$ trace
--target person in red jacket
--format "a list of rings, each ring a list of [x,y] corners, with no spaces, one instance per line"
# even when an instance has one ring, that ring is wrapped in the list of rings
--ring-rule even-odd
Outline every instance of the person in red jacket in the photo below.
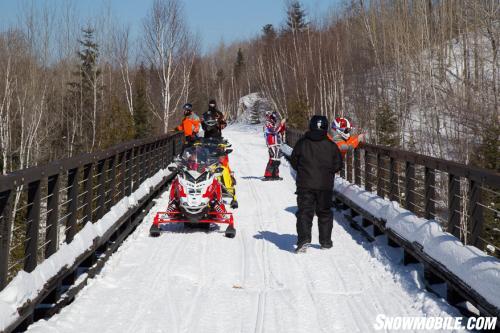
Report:
[[[286,128],[285,123],[285,118],[278,122],[278,114],[275,112],[270,112],[270,111],[266,113],[266,121],[264,127],[264,132],[269,154],[269,160],[265,170],[265,172],[263,180],[279,180],[283,179],[279,177],[279,169],[281,154],[280,146],[281,144],[281,137],[285,131]]]
[[[348,119],[340,117],[334,119],[332,125],[332,129],[334,130],[336,135],[332,139],[337,145],[344,159],[347,152],[351,151],[357,148],[361,143],[365,142],[365,134],[352,135],[352,131],[353,127]]]

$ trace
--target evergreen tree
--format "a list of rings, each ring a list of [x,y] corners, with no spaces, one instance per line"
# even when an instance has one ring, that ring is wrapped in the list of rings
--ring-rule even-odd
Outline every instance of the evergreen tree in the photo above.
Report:
[[[264,41],[268,42],[273,41],[274,41],[277,35],[277,34],[272,24],[267,24],[263,26],[262,30]]]
[[[495,172],[500,172],[500,153],[499,149],[500,143],[500,126],[494,116],[487,123],[483,125],[483,130],[479,132],[481,141],[478,145],[472,160],[473,165],[489,169]],[[483,209],[484,219],[484,229],[481,236],[496,247],[500,247],[500,233],[498,229],[500,218],[496,212],[500,211],[500,195],[496,194],[493,189],[489,189],[494,191],[483,190],[481,203],[487,207]],[[487,188],[487,184],[483,187]]]
[[[287,18],[285,32],[290,32],[294,34],[302,32],[306,30],[308,26],[308,22],[306,20],[306,11],[302,8],[302,4],[297,0],[293,0],[290,4],[287,11]]]
[[[103,118],[103,123],[107,125],[102,128],[102,132],[100,136],[101,145],[104,149],[113,145],[119,142],[125,142],[133,139],[135,135],[134,124],[134,120],[123,104],[116,96],[112,96],[110,108]]]
[[[83,39],[78,41],[82,49],[76,53],[80,61],[77,71],[74,73],[78,80],[69,83],[69,84],[73,91],[82,95],[83,103],[90,104],[93,98],[93,90],[97,85],[101,72],[97,65],[99,54],[99,49],[98,45],[94,40],[94,29],[89,27],[82,29],[83,35]]]
[[[494,117],[486,124],[481,132],[481,142],[478,147],[475,160],[477,165],[481,167],[486,168],[500,173],[500,153],[499,149],[500,141],[500,126]]]
[[[397,116],[387,103],[385,103],[378,108],[376,115],[376,131],[378,144],[391,147],[399,147],[399,142],[398,121]]]
[[[152,135],[151,128],[148,117],[148,109],[146,97],[146,77],[147,73],[143,63],[141,63],[135,79],[134,104],[135,102],[134,118],[135,138],[144,138]]]
[[[245,63],[243,53],[241,49],[242,48],[239,48],[237,54],[236,60],[235,62],[233,71],[236,82],[238,82],[244,72],[245,68]]]
[[[300,96],[288,102],[288,112],[289,116],[288,121],[290,127],[301,129],[307,129],[309,121],[309,107],[306,100],[303,96]]]
[[[73,114],[75,110],[83,115],[83,122],[81,125],[80,137],[75,141],[75,152],[83,150],[88,151],[92,149],[90,143],[93,139],[88,137],[88,133],[92,133],[94,140],[97,133],[93,132],[93,123],[97,121],[97,103],[101,100],[103,88],[100,82],[101,71],[98,67],[99,47],[95,40],[93,27],[82,28],[83,39],[78,41],[81,48],[77,53],[80,62],[76,70],[73,74],[75,77],[74,81],[69,82],[69,93],[68,114]]]
[[[225,79],[225,74],[223,70],[224,69],[218,69],[216,73],[215,84],[216,88],[217,87],[223,86],[222,85]]]

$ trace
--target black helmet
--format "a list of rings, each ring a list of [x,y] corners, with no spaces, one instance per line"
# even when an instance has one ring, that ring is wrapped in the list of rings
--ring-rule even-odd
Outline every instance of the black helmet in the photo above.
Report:
[[[329,126],[329,122],[327,118],[325,116],[319,115],[314,115],[311,119],[309,125],[309,129],[312,130],[320,130],[327,131]]]
[[[203,123],[206,125],[207,129],[211,129],[216,127],[218,124],[217,120],[214,115],[210,112],[207,112],[203,114]]]
[[[185,103],[183,107],[184,111],[184,115],[187,116],[191,115],[192,113],[192,104],[189,103]]]

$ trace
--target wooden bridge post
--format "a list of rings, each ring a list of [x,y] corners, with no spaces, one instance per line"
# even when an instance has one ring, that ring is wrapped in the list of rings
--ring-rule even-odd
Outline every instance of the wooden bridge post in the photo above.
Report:
[[[106,159],[104,159],[97,162],[97,175],[98,173],[97,179],[98,193],[97,206],[96,210],[97,210],[96,220],[100,219],[104,215],[105,193],[106,188],[105,184],[106,180],[106,173],[105,169]]]
[[[365,154],[365,189],[370,192],[372,191],[371,175],[370,156],[368,150],[364,150]]]
[[[408,161],[406,161],[405,166],[405,208],[410,211],[414,212],[413,206],[415,202],[415,193],[414,195],[415,187],[415,169],[414,164]]]
[[[360,151],[359,149],[355,149],[354,152],[354,183],[359,186],[361,185],[361,172],[360,155]]]
[[[28,184],[28,194],[26,220],[27,225],[26,228],[26,234],[24,269],[28,273],[33,271],[36,268],[38,259],[37,252],[38,254],[38,243],[39,235],[40,215],[41,191],[40,187],[41,183],[39,180]]]
[[[384,196],[383,188],[384,170],[383,172],[382,157],[379,151],[376,155],[377,163],[377,194],[378,196],[383,198]]]
[[[448,226],[447,231],[454,235],[458,238],[460,238],[460,197],[459,199],[460,192],[460,188],[459,177],[449,173],[448,180]]]
[[[431,219],[435,218],[435,171],[429,167],[425,167],[424,176],[424,201],[425,219]]]
[[[0,193],[0,291],[7,285],[8,276],[9,260],[9,250],[11,237],[12,225],[12,207],[13,199],[14,195],[12,190],[8,190]]]
[[[78,198],[78,179],[79,167],[68,170],[67,188],[67,201],[68,199],[67,213],[68,215],[66,219],[66,243],[70,243],[73,239],[77,231],[77,220]]]
[[[484,221],[484,217],[483,208],[480,203],[481,202],[482,194],[481,188],[477,181],[470,180],[469,187],[469,213],[471,225],[471,239],[470,244],[479,248],[482,249],[484,242],[480,239],[483,228]]]
[[[45,258],[47,258],[56,252],[58,248],[59,226],[59,202],[60,180],[60,174],[56,174],[49,177],[48,180],[47,210],[46,231],[45,237],[47,243],[45,247]]]
[[[390,156],[389,165],[389,200],[393,201],[397,201],[399,197],[399,191],[398,176],[396,168],[396,162],[394,158]]]
[[[89,221],[93,221],[92,216],[92,207],[94,196],[93,197],[94,164],[90,163],[85,165],[83,170],[84,190],[85,193],[84,198],[84,205],[83,213],[84,217],[82,222],[85,223]]]

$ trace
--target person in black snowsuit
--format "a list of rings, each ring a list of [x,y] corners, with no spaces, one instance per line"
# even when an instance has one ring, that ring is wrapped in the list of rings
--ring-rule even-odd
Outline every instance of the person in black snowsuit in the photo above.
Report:
[[[209,109],[202,116],[202,127],[204,131],[204,138],[222,138],[222,130],[227,126],[227,122],[225,120],[223,113],[219,111],[216,107],[216,102],[213,98],[209,102]],[[216,123],[215,125],[210,121],[215,118]]]
[[[332,247],[331,234],[333,226],[333,215],[331,210],[334,180],[335,173],[342,168],[342,159],[340,151],[336,144],[327,135],[329,124],[327,117],[315,115],[311,118],[308,132],[296,143],[291,156],[290,163],[296,171],[297,200],[298,210],[296,214],[297,220],[296,224],[298,237],[297,244],[297,252],[303,252],[311,240],[312,221],[315,213],[318,217],[319,241],[322,248],[327,249]]]

